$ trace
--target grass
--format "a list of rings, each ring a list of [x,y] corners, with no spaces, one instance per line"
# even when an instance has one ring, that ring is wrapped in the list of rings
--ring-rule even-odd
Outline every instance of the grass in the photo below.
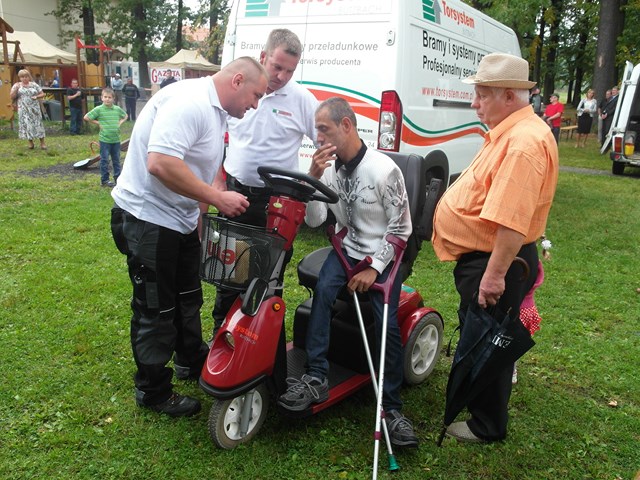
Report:
[[[107,189],[100,188],[96,165],[85,172],[72,171],[71,163],[89,156],[88,143],[98,135],[71,137],[49,125],[48,151],[30,150],[0,123],[0,368],[3,380],[0,395],[0,479],[192,479],[196,478],[299,479],[360,479],[371,477],[373,401],[367,390],[317,416],[300,421],[287,420],[272,409],[257,439],[230,452],[215,449],[207,434],[207,413],[212,401],[194,384],[179,384],[178,391],[200,397],[205,411],[192,419],[169,419],[135,407],[132,390],[133,363],[129,343],[129,286],[123,258],[114,247],[107,222],[112,201]],[[448,440],[438,449],[434,443],[441,424],[450,358],[442,357],[432,376],[421,386],[404,389],[405,411],[413,421],[422,443],[419,451],[398,453],[399,473],[386,472],[383,457],[380,478],[413,479],[633,479],[640,468],[640,381],[637,372],[640,349],[640,203],[640,184],[636,170],[620,177],[563,171],[546,233],[553,243],[552,258],[546,264],[547,279],[536,297],[543,319],[542,330],[535,335],[536,347],[522,359],[510,406],[509,439],[490,446],[464,446]],[[453,334],[457,298],[451,276],[452,264],[437,263],[429,244],[425,244],[409,282],[446,318],[445,339]],[[610,163],[591,140],[586,149],[573,149],[573,142],[561,142],[561,165],[610,172]],[[321,234],[304,228],[297,244],[293,263],[325,241]],[[289,269],[285,299],[294,306],[306,296]],[[206,285],[202,328],[210,331],[214,290]]]

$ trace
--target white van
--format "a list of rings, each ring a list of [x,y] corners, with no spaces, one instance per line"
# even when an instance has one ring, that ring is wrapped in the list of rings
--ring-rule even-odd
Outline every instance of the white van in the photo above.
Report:
[[[622,175],[626,165],[640,167],[640,89],[637,88],[640,75],[640,64],[634,67],[632,63],[627,61],[621,85],[617,104],[610,130],[601,149],[601,153],[605,153],[611,144],[610,157],[612,161],[612,173],[616,175]]]
[[[447,183],[455,179],[470,162],[482,143],[482,136],[487,130],[470,107],[473,95],[473,87],[462,83],[461,79],[475,73],[482,56],[498,51],[520,56],[520,47],[512,30],[457,0],[234,0],[228,23],[222,60],[223,65],[243,55],[258,57],[270,31],[275,28],[288,28],[299,36],[305,49],[293,79],[306,86],[320,101],[336,95],[345,98],[357,114],[359,134],[369,147],[415,154],[427,157],[430,167],[428,176],[440,178]],[[301,170],[307,170],[314,147],[308,140],[301,150]]]

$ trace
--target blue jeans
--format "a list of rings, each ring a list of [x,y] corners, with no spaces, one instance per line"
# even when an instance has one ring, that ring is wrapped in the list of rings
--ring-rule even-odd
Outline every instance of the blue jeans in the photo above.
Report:
[[[101,183],[105,183],[109,181],[109,156],[110,154],[113,165],[113,176],[116,181],[121,172],[120,157],[120,142],[116,143],[108,143],[100,141],[100,161]]]
[[[82,109],[74,108],[70,107],[70,133],[77,134],[81,133],[82,122],[83,120]]]
[[[346,275],[336,253],[332,250],[322,266],[314,293],[306,340],[306,348],[308,360],[308,374],[322,379],[326,377],[329,367],[327,356],[329,346],[330,332],[331,309],[340,290],[346,283]],[[400,410],[402,406],[400,394],[403,378],[403,368],[402,347],[399,328],[397,321],[397,311],[402,283],[401,278],[397,275],[390,297],[388,312],[387,335],[385,361],[385,371],[383,389],[383,406],[387,411],[393,409]],[[383,311],[383,295],[376,291],[370,291],[369,296],[372,306],[376,323],[376,336],[380,345]],[[378,275],[377,282],[383,282],[388,276],[391,266],[390,264],[382,274]],[[378,365],[379,351],[374,354],[374,365]]]

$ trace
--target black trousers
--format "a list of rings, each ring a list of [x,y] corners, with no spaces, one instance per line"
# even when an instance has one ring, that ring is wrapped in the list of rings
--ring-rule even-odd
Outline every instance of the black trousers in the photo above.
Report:
[[[474,399],[468,404],[468,409],[471,414],[471,418],[468,422],[469,429],[477,436],[488,441],[496,441],[506,438],[508,418],[508,404],[512,387],[511,379],[513,370],[513,364],[504,366],[494,381],[490,384]],[[508,312],[512,316],[519,316],[520,306],[525,296],[534,284],[538,269],[538,255],[535,243],[530,243],[521,248],[517,256],[524,259],[529,266],[529,276],[522,280],[523,267],[517,263],[512,264],[505,277],[505,290],[498,303],[499,311]],[[466,312],[468,306],[478,292],[481,279],[486,269],[490,253],[479,252],[473,252],[462,256],[458,261],[453,273],[457,290],[460,295],[461,329],[465,328],[461,312]]]
[[[133,289],[131,304],[132,311],[130,336],[133,355],[137,368],[134,378],[138,403],[149,405],[162,403],[171,396],[173,370],[166,365],[174,353],[176,363],[197,371],[201,370],[208,353],[208,348],[202,339],[200,311],[203,301],[201,285],[199,277],[200,243],[197,232],[183,234],[139,219],[115,206],[112,210],[111,225],[113,238],[120,252],[126,255],[129,274]]]

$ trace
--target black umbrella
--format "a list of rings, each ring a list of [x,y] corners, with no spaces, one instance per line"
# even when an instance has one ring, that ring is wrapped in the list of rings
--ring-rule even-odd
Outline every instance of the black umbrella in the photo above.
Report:
[[[521,322],[518,315],[502,314],[497,307],[493,307],[491,313],[479,306],[476,298],[470,304],[466,312],[461,312],[460,318],[463,318],[460,339],[454,357],[447,385],[444,427],[438,440],[438,446],[440,446],[447,428],[461,411],[507,366],[512,364],[535,344],[529,332]]]

